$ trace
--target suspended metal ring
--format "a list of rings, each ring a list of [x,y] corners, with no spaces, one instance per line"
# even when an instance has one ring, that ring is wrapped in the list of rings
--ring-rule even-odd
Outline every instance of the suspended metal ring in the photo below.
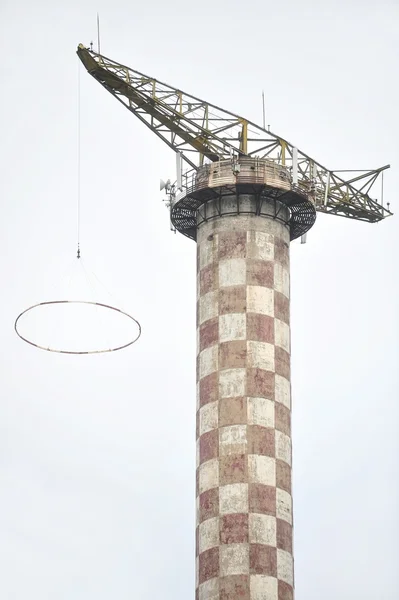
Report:
[[[129,314],[113,306],[98,302],[90,301],[68,300],[56,300],[52,301],[42,302],[34,305],[28,308],[19,314],[15,321],[14,326],[15,331],[20,338],[25,342],[37,348],[51,352],[66,354],[72,354],[76,355],[108,353],[124,349],[134,344],[138,340],[141,335],[141,327],[139,322]],[[126,344],[111,348],[97,350],[81,351],[74,351],[58,349],[42,346],[23,336],[18,330],[18,323],[21,317],[30,311],[41,306],[52,305],[57,305],[60,304],[84,304],[97,306],[120,313],[135,323],[138,328],[138,335],[127,343]]]

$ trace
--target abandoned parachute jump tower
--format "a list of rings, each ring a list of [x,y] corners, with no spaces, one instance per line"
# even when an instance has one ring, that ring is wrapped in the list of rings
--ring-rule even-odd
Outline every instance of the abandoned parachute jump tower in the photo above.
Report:
[[[276,135],[244,119],[106,58],[79,45],[77,54],[89,73],[179,155],[177,183],[167,186],[173,228],[197,242],[197,446],[196,599],[204,600],[293,600],[294,582],[292,547],[290,334],[290,292],[289,241],[305,235],[315,222],[317,211],[370,222],[379,222],[391,213],[382,203],[369,197],[370,190],[385,167],[372,171],[355,172],[345,181]],[[180,157],[190,169],[182,174]]]

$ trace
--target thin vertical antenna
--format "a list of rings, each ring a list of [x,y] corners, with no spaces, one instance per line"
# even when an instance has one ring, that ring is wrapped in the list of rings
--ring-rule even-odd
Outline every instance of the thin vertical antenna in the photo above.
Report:
[[[182,155],[179,151],[176,154],[176,163],[177,183],[177,189],[182,192]]]
[[[298,149],[294,147],[292,151],[292,181],[294,185],[298,185]]]
[[[81,117],[81,107],[80,109],[81,102],[80,79],[80,64],[78,64],[78,78],[77,119],[77,258],[80,259],[80,217],[81,183]]]
[[[264,130],[266,126],[265,119],[265,101],[264,92],[262,89],[262,97],[263,115],[263,128]]]
[[[98,54],[101,54],[100,49],[100,26],[99,13],[97,13],[97,42]]]

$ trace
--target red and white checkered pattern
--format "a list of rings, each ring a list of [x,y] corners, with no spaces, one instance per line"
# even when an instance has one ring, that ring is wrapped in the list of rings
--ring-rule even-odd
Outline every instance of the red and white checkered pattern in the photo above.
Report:
[[[289,269],[289,231],[284,225],[265,218],[244,216],[235,218],[222,218],[202,225],[198,231],[197,390],[197,482],[196,599],[203,600],[293,600],[292,513],[291,483],[290,388]]]

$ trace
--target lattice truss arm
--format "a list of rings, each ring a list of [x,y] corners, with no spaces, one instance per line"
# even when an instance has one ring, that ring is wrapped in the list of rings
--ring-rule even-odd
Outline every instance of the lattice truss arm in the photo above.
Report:
[[[79,45],[77,53],[88,72],[169,146],[176,152],[180,152],[183,158],[195,170],[207,160],[214,161],[236,157],[243,155],[271,159],[291,170],[293,182],[313,197],[317,210],[360,220],[378,221],[391,214],[382,204],[382,186],[374,185],[388,166],[369,171],[346,172],[347,180],[342,179],[337,172],[330,171],[280,137],[239,116],[197,98],[87,49],[83,45]],[[369,193],[375,194],[374,200]]]

